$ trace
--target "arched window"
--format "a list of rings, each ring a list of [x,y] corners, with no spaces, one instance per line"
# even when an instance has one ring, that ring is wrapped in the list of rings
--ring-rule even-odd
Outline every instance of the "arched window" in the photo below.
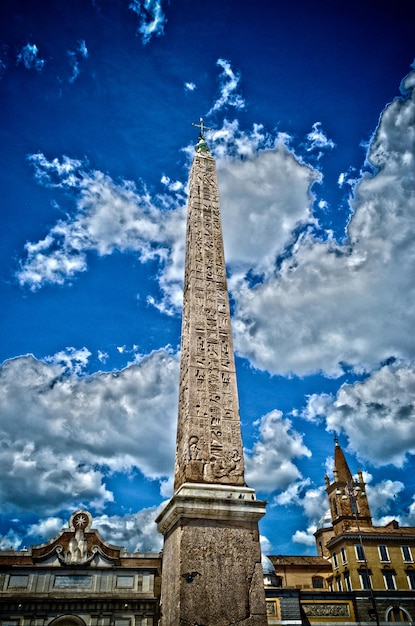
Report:
[[[389,607],[386,612],[386,620],[389,622],[408,622],[412,621],[410,615],[406,610],[396,604],[395,606]]]
[[[75,615],[72,615],[63,615],[58,617],[50,622],[47,626],[86,626],[85,622],[79,617]]]

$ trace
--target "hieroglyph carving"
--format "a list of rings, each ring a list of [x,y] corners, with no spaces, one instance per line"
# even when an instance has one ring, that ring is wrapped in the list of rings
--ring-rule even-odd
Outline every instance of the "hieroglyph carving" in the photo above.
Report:
[[[197,482],[215,482],[240,485],[244,484],[244,470],[234,358],[219,206],[215,161],[209,154],[196,154],[190,173],[182,334],[179,409],[175,479],[176,488],[186,481]]]

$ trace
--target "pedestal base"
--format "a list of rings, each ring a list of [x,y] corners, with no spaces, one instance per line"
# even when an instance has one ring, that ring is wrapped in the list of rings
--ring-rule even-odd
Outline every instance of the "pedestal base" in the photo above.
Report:
[[[254,490],[243,487],[185,483],[177,491],[157,520],[159,531],[165,535],[163,556],[161,626],[249,626],[266,626],[267,622],[258,528],[258,521],[265,513],[265,501],[256,501]]]

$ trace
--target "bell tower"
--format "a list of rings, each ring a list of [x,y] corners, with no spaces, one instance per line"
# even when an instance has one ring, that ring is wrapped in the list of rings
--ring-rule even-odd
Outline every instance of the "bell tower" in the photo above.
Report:
[[[204,136],[205,127],[202,118],[198,127],[200,132],[190,173],[187,226],[178,418],[175,467],[174,495],[157,519],[158,529],[164,536],[162,587],[161,626],[231,626],[263,626],[267,624],[258,527],[258,521],[265,513],[266,502],[257,500],[254,490],[245,485],[243,452],[237,392],[237,386],[223,245],[215,160],[211,155]]]
[[[361,470],[358,470],[358,479],[354,481],[342,449],[339,444],[337,438],[335,438],[333,481],[331,484],[328,476],[325,477],[334,534],[337,535],[355,528],[358,524],[361,529],[372,527],[372,520],[368,500],[366,496],[365,484]]]

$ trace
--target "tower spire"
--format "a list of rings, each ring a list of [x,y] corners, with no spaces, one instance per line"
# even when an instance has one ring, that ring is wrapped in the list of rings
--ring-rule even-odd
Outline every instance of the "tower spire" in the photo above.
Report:
[[[351,472],[337,437],[335,437],[333,477],[332,484],[327,476],[326,481],[326,489],[329,501],[334,533],[337,535],[353,528],[358,524],[363,528],[369,528],[373,525],[368,501],[366,495],[365,484],[362,472],[358,469],[358,480],[354,479]]]
[[[340,483],[344,485],[352,481],[352,475],[342,449],[338,442],[338,438],[336,436],[334,439],[335,444],[334,453],[334,468],[335,480]]]

